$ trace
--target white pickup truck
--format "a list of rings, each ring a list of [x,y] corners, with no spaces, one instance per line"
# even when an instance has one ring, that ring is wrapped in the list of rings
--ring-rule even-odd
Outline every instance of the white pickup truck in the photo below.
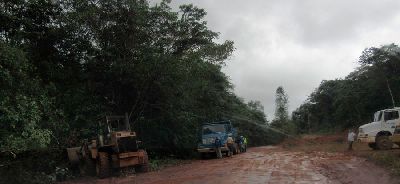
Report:
[[[396,108],[381,110],[374,113],[374,119],[372,123],[365,124],[359,127],[358,138],[357,138],[359,142],[363,142],[368,143],[369,147],[375,149],[379,149],[384,150],[391,149],[394,143],[400,146],[400,120],[399,115],[400,111],[400,107],[394,107]]]

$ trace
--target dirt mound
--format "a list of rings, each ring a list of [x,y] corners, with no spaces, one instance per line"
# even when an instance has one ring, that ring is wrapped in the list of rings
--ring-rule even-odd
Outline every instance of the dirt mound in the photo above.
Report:
[[[306,136],[303,136],[303,140],[310,141],[314,143],[321,143],[334,142],[338,142],[340,143],[345,141],[344,136],[345,135],[321,135],[317,136],[310,137]]]
[[[285,148],[294,146],[311,145],[319,144],[336,143],[343,143],[345,140],[345,135],[343,134],[336,134],[332,135],[302,135],[286,138],[280,145]]]

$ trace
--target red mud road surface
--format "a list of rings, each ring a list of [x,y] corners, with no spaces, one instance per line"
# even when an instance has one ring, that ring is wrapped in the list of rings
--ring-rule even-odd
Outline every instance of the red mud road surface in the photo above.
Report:
[[[109,183],[128,184],[170,184],[174,183],[207,184],[218,184],[251,183],[259,184],[270,183],[302,183],[306,184],[315,183],[330,183],[334,184],[338,183],[371,184],[383,184],[400,183],[393,178],[391,178],[387,171],[361,158],[341,153],[313,152],[309,153],[286,151],[276,147],[259,147],[250,149],[249,148],[248,152],[236,155],[232,158],[214,159],[193,161],[192,163],[168,168],[158,171],[125,177],[104,179],[102,180],[91,178],[86,178],[68,183],[93,183],[104,184]]]

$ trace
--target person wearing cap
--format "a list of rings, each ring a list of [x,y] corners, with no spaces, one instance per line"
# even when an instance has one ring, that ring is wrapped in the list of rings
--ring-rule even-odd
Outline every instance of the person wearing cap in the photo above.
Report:
[[[234,147],[234,142],[233,138],[229,136],[227,139],[227,144],[229,151],[228,155],[231,156],[233,155]]]

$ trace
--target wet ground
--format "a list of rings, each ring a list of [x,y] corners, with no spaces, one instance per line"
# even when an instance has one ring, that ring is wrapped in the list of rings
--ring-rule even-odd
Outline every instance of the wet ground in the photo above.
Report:
[[[330,183],[334,184],[339,183],[385,184],[400,183],[392,178],[387,171],[361,158],[344,153],[312,152],[300,152],[286,151],[277,147],[258,147],[247,150],[248,152],[233,156],[233,158],[214,159],[193,161],[192,163],[171,167],[158,171],[124,177],[99,180],[94,178],[75,181],[72,183],[114,183],[123,184],[127,183],[154,184],[170,184],[175,183],[184,184],[188,183],[193,184],[220,184],[249,183],[260,184],[269,183],[273,184],[278,183],[302,183],[306,184],[317,183]]]

